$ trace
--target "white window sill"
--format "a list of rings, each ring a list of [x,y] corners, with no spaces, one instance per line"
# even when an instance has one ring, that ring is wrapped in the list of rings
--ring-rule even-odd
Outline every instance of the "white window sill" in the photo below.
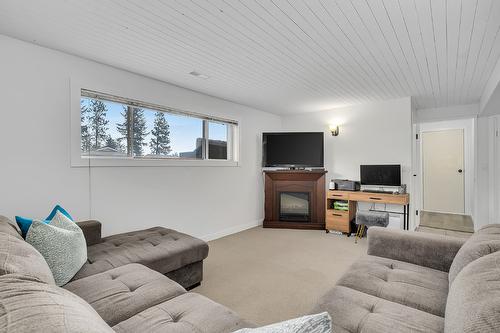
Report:
[[[82,157],[71,162],[71,167],[237,167],[240,165],[238,161],[218,160],[200,160],[178,159],[159,159],[137,158],[115,158],[117,157],[109,158],[104,157],[94,158],[88,158]]]

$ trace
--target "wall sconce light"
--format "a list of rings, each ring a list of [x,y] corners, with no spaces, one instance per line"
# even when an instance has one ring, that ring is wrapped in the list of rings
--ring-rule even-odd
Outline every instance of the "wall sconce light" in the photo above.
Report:
[[[338,136],[339,134],[339,126],[335,124],[331,124],[329,125],[329,129],[330,131],[332,136]]]

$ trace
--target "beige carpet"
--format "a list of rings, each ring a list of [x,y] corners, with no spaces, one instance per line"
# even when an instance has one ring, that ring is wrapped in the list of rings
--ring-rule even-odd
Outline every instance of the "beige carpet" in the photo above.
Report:
[[[344,273],[351,263],[366,252],[366,238],[354,244],[354,238],[332,234],[327,234],[323,231],[274,229],[265,229],[257,227],[210,242],[210,253],[204,264],[204,279],[201,286],[193,290],[229,307],[251,322],[261,325],[279,321],[307,314],[326,291],[333,286],[338,278]]]

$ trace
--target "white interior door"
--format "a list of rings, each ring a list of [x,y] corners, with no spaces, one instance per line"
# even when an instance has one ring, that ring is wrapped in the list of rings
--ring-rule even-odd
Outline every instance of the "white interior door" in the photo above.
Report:
[[[465,214],[465,206],[464,175],[466,171],[464,168],[464,133],[463,129],[454,129],[452,130],[431,131],[422,133],[422,156],[423,198],[423,208],[425,211],[449,213]]]

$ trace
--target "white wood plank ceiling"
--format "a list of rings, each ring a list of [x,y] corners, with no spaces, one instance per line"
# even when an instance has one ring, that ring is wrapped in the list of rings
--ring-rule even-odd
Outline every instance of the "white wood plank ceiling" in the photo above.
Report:
[[[279,114],[324,110],[340,106],[414,95],[418,109],[477,103],[500,53],[500,0],[190,0],[101,0],[73,1],[1,0],[0,5],[0,33],[111,65],[205,93]],[[191,75],[192,70],[210,77],[204,80]]]

